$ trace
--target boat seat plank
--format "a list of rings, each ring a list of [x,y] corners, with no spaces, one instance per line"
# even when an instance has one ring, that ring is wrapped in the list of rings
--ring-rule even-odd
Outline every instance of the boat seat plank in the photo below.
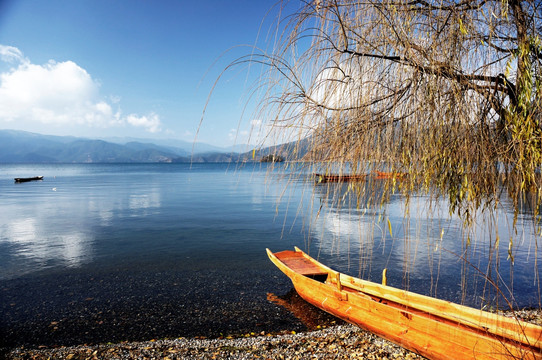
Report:
[[[306,276],[327,275],[327,272],[323,270],[304,257],[302,253],[291,251],[283,251],[283,252],[275,254],[279,260],[291,269],[300,274]]]

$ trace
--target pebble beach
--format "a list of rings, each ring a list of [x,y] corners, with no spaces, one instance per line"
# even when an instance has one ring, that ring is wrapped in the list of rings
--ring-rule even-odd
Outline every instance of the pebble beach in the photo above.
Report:
[[[424,359],[424,358],[360,328],[349,324],[343,324],[308,332],[281,334],[249,333],[244,336],[213,339],[195,338],[184,338],[157,340],[141,342],[126,342],[115,344],[86,345],[45,349],[30,349],[20,348],[12,350],[4,355],[10,360],[29,359],[41,360],[50,359],[158,359],[321,359]],[[514,313],[521,319],[542,326],[542,310],[536,310],[520,310]],[[511,313],[502,313],[508,317]]]
[[[228,339],[209,339],[183,338],[168,340],[88,346],[63,347],[54,349],[39,349],[33,350],[17,349],[7,354],[7,359],[109,359],[423,359],[422,357],[393,344],[359,328],[352,325],[338,325],[329,328],[304,333],[273,335],[249,334],[245,337]]]

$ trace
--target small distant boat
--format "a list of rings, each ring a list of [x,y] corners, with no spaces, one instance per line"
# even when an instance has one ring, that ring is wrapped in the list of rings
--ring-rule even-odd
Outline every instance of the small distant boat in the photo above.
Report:
[[[290,278],[298,294],[309,303],[344,320],[359,326],[414,352],[431,359],[542,359],[542,327],[515,319],[398,289],[385,285],[385,272],[383,276],[383,285],[366,281],[337,272],[320,263],[295,247],[295,251],[285,251],[273,253],[267,248],[267,253],[271,261]]]
[[[315,175],[317,183],[336,182],[357,182],[362,181],[366,179],[366,175],[348,174],[322,174],[316,173]]]
[[[43,180],[43,176],[37,176],[35,177],[20,178],[16,178],[13,180],[17,183],[33,181],[39,180]]]
[[[389,179],[387,178],[403,179],[408,174],[404,173],[394,172],[389,172],[375,171],[376,178],[379,179]]]

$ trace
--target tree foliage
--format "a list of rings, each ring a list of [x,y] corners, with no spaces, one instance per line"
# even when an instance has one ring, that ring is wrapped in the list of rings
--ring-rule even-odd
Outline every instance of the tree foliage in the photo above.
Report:
[[[362,172],[379,169],[410,174],[400,183],[406,195],[424,188],[449,199],[451,210],[459,212],[468,223],[477,210],[497,205],[502,189],[508,190],[517,212],[528,194],[537,214],[542,198],[542,179],[540,166],[542,161],[542,3],[537,0],[319,0],[304,2],[298,12],[288,18],[278,45],[270,54],[251,55],[251,61],[261,61],[269,66],[265,77],[268,88],[262,111],[276,113],[275,128],[291,132],[294,128],[300,138],[311,136],[311,160],[347,163],[353,171]]]

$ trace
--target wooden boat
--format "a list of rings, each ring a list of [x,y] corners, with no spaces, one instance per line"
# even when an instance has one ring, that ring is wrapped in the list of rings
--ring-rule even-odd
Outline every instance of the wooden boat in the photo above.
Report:
[[[387,286],[363,280],[339,273],[323,265],[295,247],[295,251],[285,251],[274,253],[267,249],[268,256],[275,265],[290,278],[298,294],[310,303],[344,320],[359,326],[414,352],[431,359],[542,359],[542,327],[514,319]]]
[[[390,179],[388,178],[403,179],[405,176],[406,178],[406,173],[393,172],[389,172],[375,171],[375,177],[378,179]]]
[[[43,176],[37,176],[35,177],[19,178],[15,178],[14,181],[18,183],[25,182],[40,180],[43,180]]]
[[[317,183],[336,182],[350,182],[361,181],[365,180],[366,176],[367,175],[341,174],[322,174],[316,173],[315,175]]]

